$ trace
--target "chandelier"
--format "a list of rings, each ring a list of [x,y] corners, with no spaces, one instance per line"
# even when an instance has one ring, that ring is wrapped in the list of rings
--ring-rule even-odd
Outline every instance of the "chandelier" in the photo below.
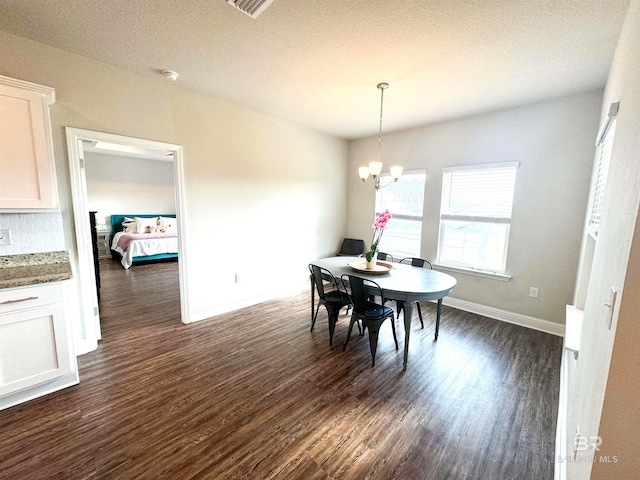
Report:
[[[378,83],[377,88],[381,91],[380,112],[379,132],[378,141],[378,156],[377,161],[372,161],[366,166],[359,167],[359,176],[363,181],[377,190],[385,187],[399,179],[403,171],[403,166],[394,166],[390,167],[390,174],[393,180],[383,185],[380,178],[380,174],[382,169],[381,155],[382,135],[383,103],[384,91],[389,87],[389,83]],[[367,179],[371,176],[373,180],[373,183]]]

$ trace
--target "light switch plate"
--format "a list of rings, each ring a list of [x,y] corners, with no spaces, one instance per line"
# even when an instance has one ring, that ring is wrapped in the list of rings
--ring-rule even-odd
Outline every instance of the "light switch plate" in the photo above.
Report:
[[[617,293],[616,289],[612,286],[610,289],[608,301],[604,303],[608,308],[606,319],[608,329],[611,329],[613,313],[614,311]]]
[[[10,245],[12,244],[11,239],[11,231],[7,229],[0,229],[0,245]]]

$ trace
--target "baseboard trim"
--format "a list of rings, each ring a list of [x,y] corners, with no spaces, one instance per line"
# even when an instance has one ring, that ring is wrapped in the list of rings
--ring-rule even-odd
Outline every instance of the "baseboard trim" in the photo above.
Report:
[[[562,337],[564,336],[565,325],[538,318],[504,310],[452,297],[446,297],[442,300],[444,305],[509,323],[540,331]],[[290,288],[228,304],[223,305],[216,308],[191,313],[191,323],[203,320],[268,301],[282,298],[309,288],[308,282],[294,285]]]
[[[445,297],[442,304],[455,308],[513,324],[529,328],[562,337],[564,336],[564,325],[542,319],[521,314],[463,300],[451,297]]]

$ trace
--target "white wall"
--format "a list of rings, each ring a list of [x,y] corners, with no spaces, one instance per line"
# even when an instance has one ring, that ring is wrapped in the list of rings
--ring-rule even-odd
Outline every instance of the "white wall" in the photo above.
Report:
[[[603,121],[611,103],[619,100],[620,104],[603,206],[602,219],[591,266],[585,265],[582,269],[591,271],[586,296],[580,354],[572,372],[568,414],[566,443],[568,453],[573,449],[573,435],[579,426],[581,435],[602,437],[600,451],[589,450],[578,453],[582,461],[567,464],[567,479],[637,479],[640,471],[640,456],[638,452],[640,423],[640,325],[638,321],[640,309],[640,220],[638,216],[640,200],[640,57],[637,52],[640,41],[640,0],[632,0],[619,41],[605,92],[601,117]],[[609,290],[613,286],[618,292],[618,301],[614,310],[611,330],[607,326]],[[610,458],[611,463],[601,461]]]
[[[337,249],[346,229],[347,157],[348,150],[346,141],[264,115],[209,97],[187,91],[159,76],[157,81],[45,45],[0,31],[0,74],[56,88],[57,101],[51,108],[54,149],[66,248],[71,251],[72,262],[77,262],[74,237],[70,187],[64,128],[68,126],[176,144],[184,147],[186,215],[190,302],[188,306],[192,319],[199,319],[273,296],[308,278],[307,264],[312,259],[328,255]],[[235,283],[235,273],[240,273],[245,282]]]
[[[407,169],[426,168],[427,174],[421,256],[431,261],[436,260],[442,175],[442,167],[447,166],[514,161],[520,162],[517,176],[506,273],[513,278],[507,282],[453,272],[458,282],[452,297],[477,304],[561,324],[564,320],[565,305],[572,300],[600,112],[602,91],[595,91],[544,102],[392,133],[383,133],[382,159],[386,168],[398,162]],[[370,241],[375,192],[358,180],[357,167],[365,164],[376,155],[377,138],[368,138],[350,143],[348,235]],[[539,299],[529,298],[529,286],[539,287]]]
[[[113,214],[154,214],[158,213],[175,214],[175,201],[173,169],[174,162],[117,156],[98,153],[86,152],[84,156],[85,160],[85,170],[89,210],[98,212],[99,216],[109,216]]]

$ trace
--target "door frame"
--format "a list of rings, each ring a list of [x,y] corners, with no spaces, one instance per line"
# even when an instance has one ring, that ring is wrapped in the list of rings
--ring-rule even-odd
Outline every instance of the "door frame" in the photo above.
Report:
[[[178,264],[180,289],[181,319],[183,324],[191,323],[189,308],[187,281],[187,255],[186,200],[184,184],[184,170],[183,147],[179,145],[70,127],[65,127],[70,175],[75,236],[77,252],[77,278],[80,310],[81,336],[76,338],[76,355],[96,350],[101,336],[96,281],[93,263],[93,248],[90,228],[84,157],[83,141],[101,141],[134,147],[168,151],[172,153],[173,159],[174,190],[176,210],[176,216],[178,220],[178,240],[179,260]]]

